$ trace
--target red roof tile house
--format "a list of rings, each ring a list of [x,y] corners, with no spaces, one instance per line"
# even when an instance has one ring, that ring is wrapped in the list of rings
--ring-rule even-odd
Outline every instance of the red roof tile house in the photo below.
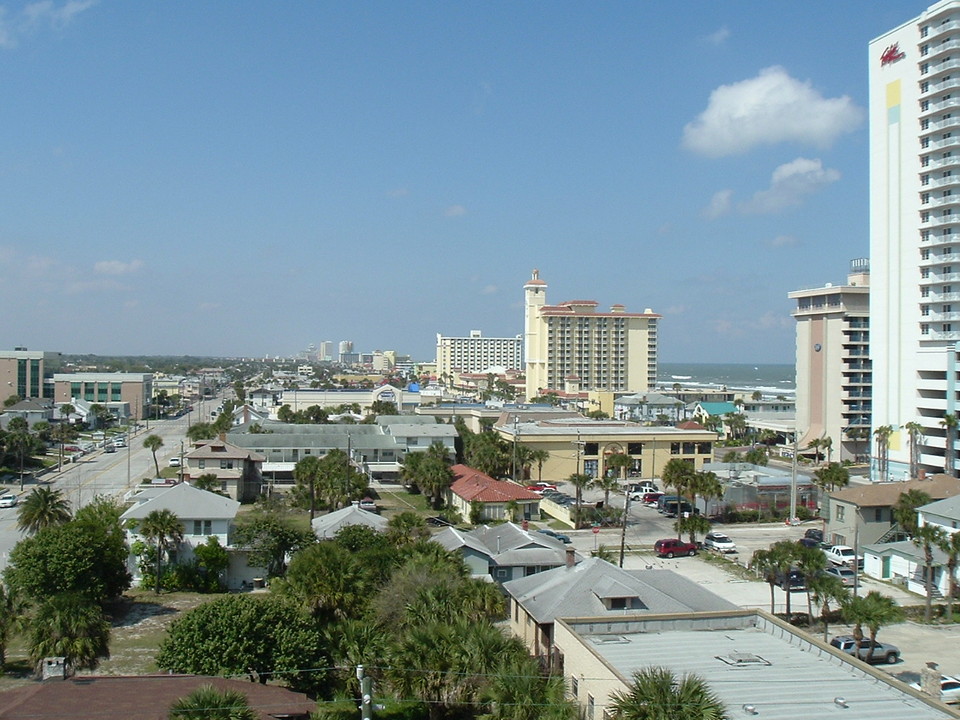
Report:
[[[525,519],[538,519],[540,515],[539,503],[541,496],[512,482],[497,480],[479,471],[458,463],[451,468],[454,476],[454,481],[447,492],[447,503],[463,517],[474,523],[501,520],[507,521],[512,520],[510,510],[516,503],[516,515]],[[472,516],[471,512],[476,502],[480,512],[480,517]]]
[[[83,719],[110,720],[167,720],[170,705],[203,685],[212,685],[220,691],[235,690],[244,694],[250,706],[261,720],[284,718],[290,720],[306,720],[317,705],[305,695],[280,687],[226,678],[189,675],[151,675],[147,676],[79,676],[74,678],[39,682],[0,693],[0,720],[37,720],[55,717],[60,720]]]

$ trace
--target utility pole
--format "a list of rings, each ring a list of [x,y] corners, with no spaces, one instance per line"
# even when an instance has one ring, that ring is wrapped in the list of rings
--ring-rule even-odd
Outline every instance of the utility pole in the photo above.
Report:
[[[513,421],[514,432],[513,433],[513,454],[512,477],[515,482],[517,481],[517,452],[518,446],[519,420],[516,414]]]
[[[625,553],[625,549],[626,531],[630,507],[630,496],[631,492],[628,487],[626,494],[624,513],[621,531],[621,535],[619,559],[619,567],[623,568]]]
[[[356,671],[356,676],[360,683],[361,697],[361,703],[359,706],[361,713],[361,720],[372,720],[372,685],[371,678],[365,675],[364,669],[364,665],[358,665]]]

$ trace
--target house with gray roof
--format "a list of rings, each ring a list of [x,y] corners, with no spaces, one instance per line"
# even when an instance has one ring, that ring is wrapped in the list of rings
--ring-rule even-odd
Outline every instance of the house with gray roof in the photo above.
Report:
[[[254,502],[262,492],[263,480],[261,468],[265,458],[260,453],[217,439],[198,441],[194,448],[184,456],[183,479],[190,480],[206,475],[214,475],[220,486],[220,492],[243,503]]]
[[[559,618],[572,617],[619,618],[640,612],[661,613],[677,613],[734,610],[736,606],[692,581],[670,570],[655,569],[625,570],[597,557],[590,557],[577,564],[566,565],[505,583],[503,588],[508,598],[508,611],[511,631],[526,644],[531,653],[550,665],[554,622]]]
[[[582,718],[599,718],[611,716],[613,695],[627,690],[635,672],[656,665],[680,675],[691,674],[701,677],[727,709],[724,717],[766,720],[806,720],[810,718],[841,718],[845,720],[943,720],[958,716],[946,706],[867,664],[761,610],[741,609],[715,612],[628,614],[616,619],[608,616],[557,619],[554,631],[555,667],[564,677],[569,697],[579,704]]]
[[[0,428],[6,429],[10,421],[15,418],[21,418],[25,420],[29,428],[33,428],[38,422],[51,422],[54,415],[54,403],[50,400],[33,398],[19,401],[5,409],[0,416]]]
[[[619,397],[614,400],[614,417],[635,422],[668,424],[675,424],[687,418],[687,407],[682,401],[675,397],[656,392],[646,392]]]
[[[314,533],[318,539],[333,539],[342,528],[355,525],[368,527],[378,532],[383,532],[387,529],[388,521],[376,513],[360,508],[358,501],[354,501],[351,505],[315,518],[311,524]]]
[[[864,558],[864,572],[869,576],[905,585],[907,589],[922,596],[926,596],[926,563],[924,549],[916,545],[910,540],[902,540],[895,542],[867,544],[862,547]],[[960,532],[960,495],[952,495],[917,508],[918,526],[931,525],[939,527],[949,535]],[[948,567],[949,556],[936,546],[932,547],[932,597],[943,598],[950,594],[951,580]]]
[[[474,576],[488,576],[501,583],[561,566],[568,562],[573,563],[580,559],[571,548],[567,548],[561,541],[541,533],[528,531],[510,522],[491,526],[482,526],[470,531],[463,531],[453,527],[445,528],[432,539],[449,551],[459,551]]]
[[[136,583],[141,579],[138,557],[132,553],[137,542],[148,542],[139,532],[141,522],[152,512],[158,510],[168,510],[180,520],[183,531],[183,538],[173,553],[177,562],[188,562],[194,558],[194,548],[207,542],[210,537],[216,538],[217,542],[228,550],[230,561],[225,581],[229,589],[239,589],[242,585],[263,574],[263,569],[249,567],[244,549],[233,546],[233,534],[234,522],[240,503],[222,495],[193,487],[188,483],[182,482],[160,491],[147,485],[144,493],[131,495],[130,499],[133,504],[121,515],[121,525],[125,528],[127,543],[131,550],[128,560],[128,569]]]

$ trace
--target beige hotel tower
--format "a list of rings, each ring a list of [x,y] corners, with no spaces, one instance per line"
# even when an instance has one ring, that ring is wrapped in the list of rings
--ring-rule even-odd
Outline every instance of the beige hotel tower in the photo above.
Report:
[[[553,305],[546,304],[546,284],[535,269],[524,287],[525,306],[524,349],[527,397],[535,397],[545,390],[563,391],[573,387],[581,390],[619,392],[643,392],[655,386],[657,373],[657,329],[660,316],[647,309],[642,313],[627,313],[623,305],[613,305],[608,312],[597,312],[598,302],[591,300],[575,300]]]

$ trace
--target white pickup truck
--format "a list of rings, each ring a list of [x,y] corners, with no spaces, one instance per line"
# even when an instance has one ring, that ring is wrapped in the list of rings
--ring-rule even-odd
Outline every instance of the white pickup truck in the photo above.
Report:
[[[840,566],[846,566],[857,569],[861,568],[863,563],[863,559],[857,556],[853,548],[843,545],[834,545],[823,549],[823,551],[827,558],[832,564]]]

